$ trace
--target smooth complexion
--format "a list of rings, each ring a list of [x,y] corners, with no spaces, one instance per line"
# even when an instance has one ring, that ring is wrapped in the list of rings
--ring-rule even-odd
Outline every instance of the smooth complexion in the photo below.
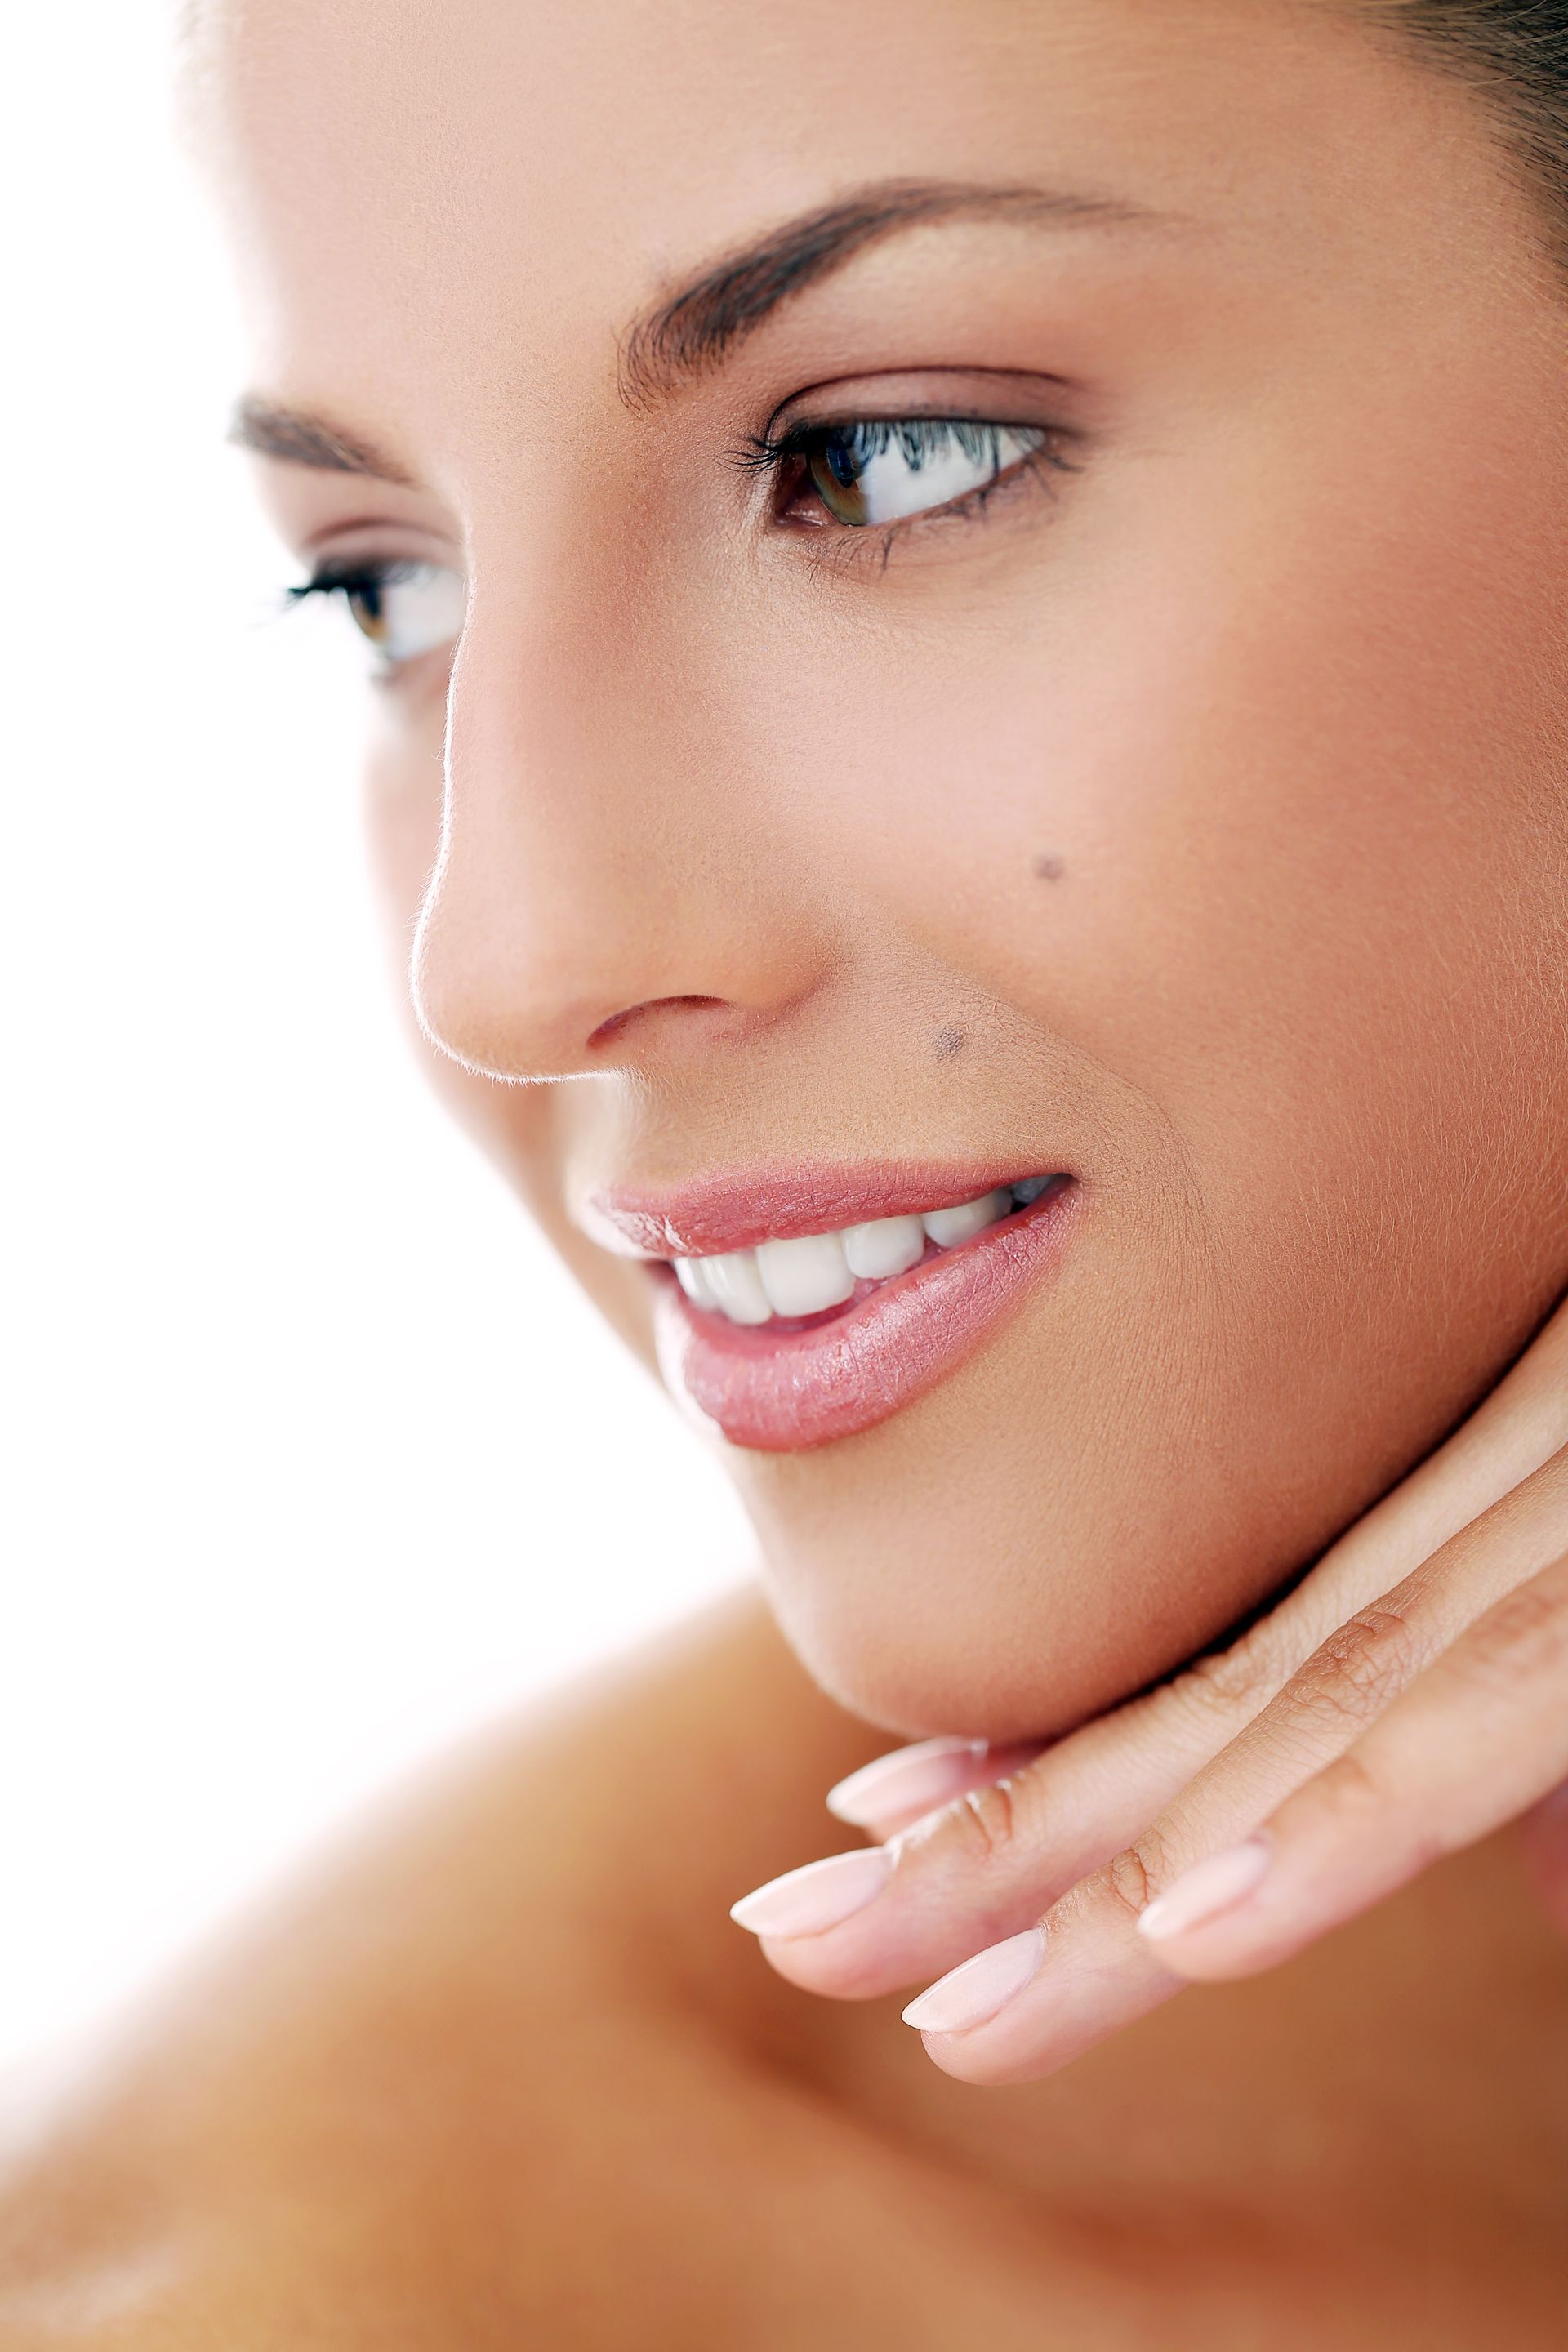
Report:
[[[258,326],[252,436],[302,572],[397,568],[359,607],[397,667],[377,691],[370,807],[399,972],[410,964],[431,1072],[649,1366],[670,1270],[606,1248],[592,1204],[827,1171],[867,1223],[866,1171],[955,1170],[950,1207],[1021,1174],[1069,1173],[1075,1226],[1057,1263],[942,1377],[852,1435],[773,1449],[721,1441],[764,1535],[772,1597],[813,1674],[869,1717],[942,1738],[911,1766],[922,1792],[964,1783],[972,1735],[1048,1734],[1184,1657],[1293,1574],[1463,1414],[1540,1324],[1568,1273],[1563,1055],[1565,317],[1469,96],[1372,44],[1347,14],[1277,0],[1069,0],[757,11],[716,0],[573,7],[253,0],[204,20],[196,82]],[[1487,1840],[1268,1977],[1184,1995],[1042,2084],[983,2094],[936,2073],[897,2013],[810,2001],[765,1970],[724,1915],[741,1887],[796,1906],[826,1788],[863,1816],[874,1749],[746,1606],[474,1751],[190,1981],[58,2126],[1,2205],[0,2313],[21,2344],[524,2342],[649,2347],[846,2345],[1122,2352],[1252,2345],[1554,2352],[1562,2336],[1563,1950]],[[1019,467],[973,505],[866,525],[817,520],[750,462],[796,427],[942,416],[1070,446],[1072,467]],[[834,223],[858,230],[752,331],[699,337],[689,297],[781,236],[797,264]],[[1037,1935],[1001,1923],[953,2000],[1063,2005]],[[809,1883],[826,1947],[898,1898],[876,1853],[852,1853]],[[1034,1861],[974,1809],[969,1892]]]
[[[242,158],[232,199],[258,324],[257,388],[400,477],[274,464],[270,493],[301,557],[427,562],[469,582],[461,646],[414,658],[382,692],[371,803],[379,856],[439,1084],[524,1191],[594,1296],[651,1362],[657,1282],[586,1237],[590,1202],[606,1191],[915,1161],[1074,1175],[1077,1230],[1051,1279],[947,1378],[853,1439],[792,1453],[731,1447],[785,1627],[826,1687],[898,1731],[1016,1736],[1056,1730],[1187,1655],[1297,1569],[1456,1422],[1539,1323],[1568,1271],[1560,724],[1568,539],[1563,323],[1521,230],[1521,201],[1462,92],[1384,55],[1338,13],[1276,5],[804,8],[783,32],[712,4],[542,16],[472,5],[458,36],[415,0],[367,22],[276,1],[212,32],[211,132]],[[740,451],[802,418],[936,413],[1051,432],[1072,467],[1015,470],[980,509],[914,518],[894,535],[781,523]],[[984,194],[897,222],[699,364],[658,308],[789,223],[910,182]],[[1019,200],[1042,187],[1090,196],[1100,212]]]

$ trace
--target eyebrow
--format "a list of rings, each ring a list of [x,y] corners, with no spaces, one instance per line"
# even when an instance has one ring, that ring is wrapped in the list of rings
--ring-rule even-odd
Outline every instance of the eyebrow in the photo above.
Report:
[[[899,180],[877,183],[794,219],[725,257],[634,322],[621,339],[620,389],[626,404],[642,408],[719,363],[784,303],[840,268],[868,247],[902,229],[946,220],[999,218],[1053,227],[1177,225],[1187,216],[1120,197],[1028,185]]]
[[[791,219],[724,257],[633,321],[619,340],[619,389],[627,407],[644,408],[721,363],[784,304],[836,271],[866,248],[901,230],[942,221],[1004,218],[1055,228],[1174,226],[1191,217],[1121,197],[1038,186],[906,180],[879,182]],[[414,478],[370,440],[320,415],[288,408],[257,395],[246,395],[237,405],[227,436],[235,444],[276,460],[413,487]]]
[[[320,415],[283,407],[255,395],[247,395],[237,404],[226,436],[230,442],[263,456],[310,467],[372,478],[406,487],[413,485],[413,478],[369,440]]]

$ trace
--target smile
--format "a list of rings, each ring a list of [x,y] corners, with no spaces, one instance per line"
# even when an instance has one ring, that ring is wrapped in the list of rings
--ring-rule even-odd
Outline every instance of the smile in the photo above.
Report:
[[[710,1255],[676,1256],[671,1262],[676,1277],[691,1304],[746,1328],[818,1317],[858,1301],[883,1282],[910,1271],[932,1255],[961,1245],[1038,1199],[1058,1178],[1036,1175],[957,1205],[854,1223],[836,1231],[764,1240],[758,1247]]]
[[[677,1197],[600,1202],[601,1221],[648,1262],[660,1370],[672,1392],[734,1444],[764,1452],[797,1451],[868,1430],[923,1394],[958,1368],[1021,1304],[1037,1278],[1059,1258],[1082,1189],[1068,1172],[997,1177],[973,1190],[950,1171],[894,1171],[885,1175],[800,1172],[762,1180],[713,1181]]]

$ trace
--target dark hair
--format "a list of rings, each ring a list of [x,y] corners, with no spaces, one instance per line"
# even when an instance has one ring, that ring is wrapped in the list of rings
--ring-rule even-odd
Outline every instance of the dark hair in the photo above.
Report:
[[[1468,85],[1479,98],[1542,219],[1545,250],[1568,280],[1568,0],[1356,0],[1357,11],[1374,26],[1387,26],[1399,41],[1417,46],[1426,62]]]

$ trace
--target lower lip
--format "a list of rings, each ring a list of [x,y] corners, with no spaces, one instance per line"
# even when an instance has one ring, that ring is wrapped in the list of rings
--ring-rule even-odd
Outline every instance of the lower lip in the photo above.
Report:
[[[1080,1188],[1069,1179],[970,1241],[930,1256],[904,1274],[884,1282],[842,1311],[803,1327],[737,1325],[689,1301],[667,1265],[657,1267],[656,1329],[660,1367],[667,1382],[733,1444],[765,1452],[800,1451],[873,1427],[934,1387],[967,1360],[1019,1307],[1032,1285],[1060,1259]]]

